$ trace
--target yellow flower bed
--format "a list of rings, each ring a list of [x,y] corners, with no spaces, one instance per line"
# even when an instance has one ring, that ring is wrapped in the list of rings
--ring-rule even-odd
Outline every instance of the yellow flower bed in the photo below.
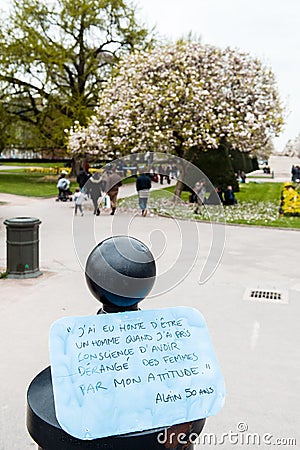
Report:
[[[70,168],[63,168],[54,166],[54,167],[30,167],[25,169],[25,172],[30,173],[50,174],[57,174],[57,175],[63,171],[67,172],[68,174],[72,171],[71,170]]]
[[[284,216],[300,216],[300,195],[293,183],[284,183],[281,191],[281,195],[280,214]]]
[[[71,172],[71,168],[64,168],[53,166],[55,167],[34,167],[30,168],[30,167],[23,170],[27,173],[32,173],[49,174],[59,175],[61,172],[65,172],[69,175]],[[94,168],[90,168],[89,171],[92,174],[96,172],[103,172],[103,170]]]

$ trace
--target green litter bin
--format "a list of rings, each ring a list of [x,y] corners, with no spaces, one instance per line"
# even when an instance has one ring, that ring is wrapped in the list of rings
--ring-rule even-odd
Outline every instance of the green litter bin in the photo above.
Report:
[[[30,278],[37,277],[42,274],[39,268],[39,226],[41,222],[40,219],[28,217],[16,217],[3,221],[7,228],[7,266],[8,278]]]

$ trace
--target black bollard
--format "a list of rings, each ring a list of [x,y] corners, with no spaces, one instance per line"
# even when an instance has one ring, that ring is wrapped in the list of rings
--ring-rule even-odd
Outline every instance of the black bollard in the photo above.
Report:
[[[35,377],[28,388],[27,397],[27,428],[32,438],[38,445],[39,450],[109,449],[114,450],[161,450],[167,448],[193,450],[193,443],[189,441],[189,434],[195,440],[202,430],[205,423],[205,419],[177,425],[171,427],[126,434],[91,440],[82,440],[72,437],[61,428],[56,417],[50,368],[49,366]],[[92,293],[103,305],[97,314],[104,314],[114,312],[121,312],[138,310],[138,304],[151,290],[155,281],[156,267],[153,256],[147,246],[137,239],[126,236],[118,236],[105,240],[96,246],[89,256],[86,265],[85,273],[87,284]],[[172,442],[165,442],[163,437],[172,435]],[[175,439],[178,433],[181,437],[179,444]],[[186,439],[182,439],[182,433],[186,434]]]

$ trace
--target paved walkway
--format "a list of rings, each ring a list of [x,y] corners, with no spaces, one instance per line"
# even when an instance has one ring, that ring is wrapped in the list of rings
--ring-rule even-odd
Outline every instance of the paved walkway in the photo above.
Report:
[[[247,181],[255,181],[260,183],[265,182],[279,182],[283,183],[284,182],[291,181],[291,171],[292,165],[300,165],[300,159],[297,157],[289,157],[272,155],[269,159],[269,166],[272,174],[268,175],[264,174],[262,169],[255,171],[247,175]]]
[[[222,226],[213,227],[209,225],[160,217],[143,217],[119,212],[114,216],[104,212],[96,219],[88,209],[84,217],[73,217],[73,205],[69,203],[58,203],[51,199],[31,199],[0,194],[0,200],[8,202],[0,207],[0,267],[5,267],[5,234],[4,219],[17,216],[40,217],[40,266],[44,274],[36,279],[20,280],[0,279],[0,325],[1,335],[0,358],[1,388],[0,423],[0,450],[23,450],[35,448],[27,432],[25,424],[26,395],[27,387],[36,374],[49,365],[48,336],[50,326],[56,319],[70,315],[86,315],[95,313],[99,306],[86,287],[83,270],[86,257],[97,242],[111,235],[128,234],[137,237],[150,246],[157,260],[158,282],[154,289],[159,294],[144,301],[141,306],[146,309],[183,305],[199,308],[206,319],[227,386],[227,399],[223,410],[215,417],[208,419],[205,432],[215,433],[220,440],[222,433],[237,432],[237,424],[244,421],[248,426],[248,433],[270,434],[277,438],[296,438],[300,442],[298,419],[300,383],[299,372],[299,345],[300,289],[298,253],[300,242],[300,232],[285,230],[226,226],[226,238],[224,243]],[[288,304],[244,300],[246,288],[287,291]],[[215,272],[205,284],[199,285],[200,272],[208,260],[212,273],[223,250],[223,256]],[[218,245],[216,251],[208,257],[213,238]],[[244,448],[225,442],[224,449]],[[248,448],[270,448],[269,445],[249,445]],[[131,188],[123,186],[128,195]],[[165,283],[163,274],[167,274]]]

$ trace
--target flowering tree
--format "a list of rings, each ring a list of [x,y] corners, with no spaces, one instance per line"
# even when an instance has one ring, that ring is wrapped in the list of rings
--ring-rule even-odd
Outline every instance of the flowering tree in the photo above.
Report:
[[[300,134],[298,134],[294,139],[290,139],[285,146],[283,154],[286,156],[295,157],[300,157]]]
[[[119,154],[149,151],[167,152],[191,160],[191,149],[199,150],[217,149],[220,143],[225,141],[231,146],[242,151],[254,152],[266,144],[271,137],[279,134],[283,121],[283,111],[272,71],[250,55],[230,48],[222,49],[213,46],[183,41],[145,51],[136,52],[121,60],[117,74],[100,94],[98,107],[87,128],[76,127],[69,131],[69,147],[74,154],[89,150],[95,154],[102,155],[108,152]]]

